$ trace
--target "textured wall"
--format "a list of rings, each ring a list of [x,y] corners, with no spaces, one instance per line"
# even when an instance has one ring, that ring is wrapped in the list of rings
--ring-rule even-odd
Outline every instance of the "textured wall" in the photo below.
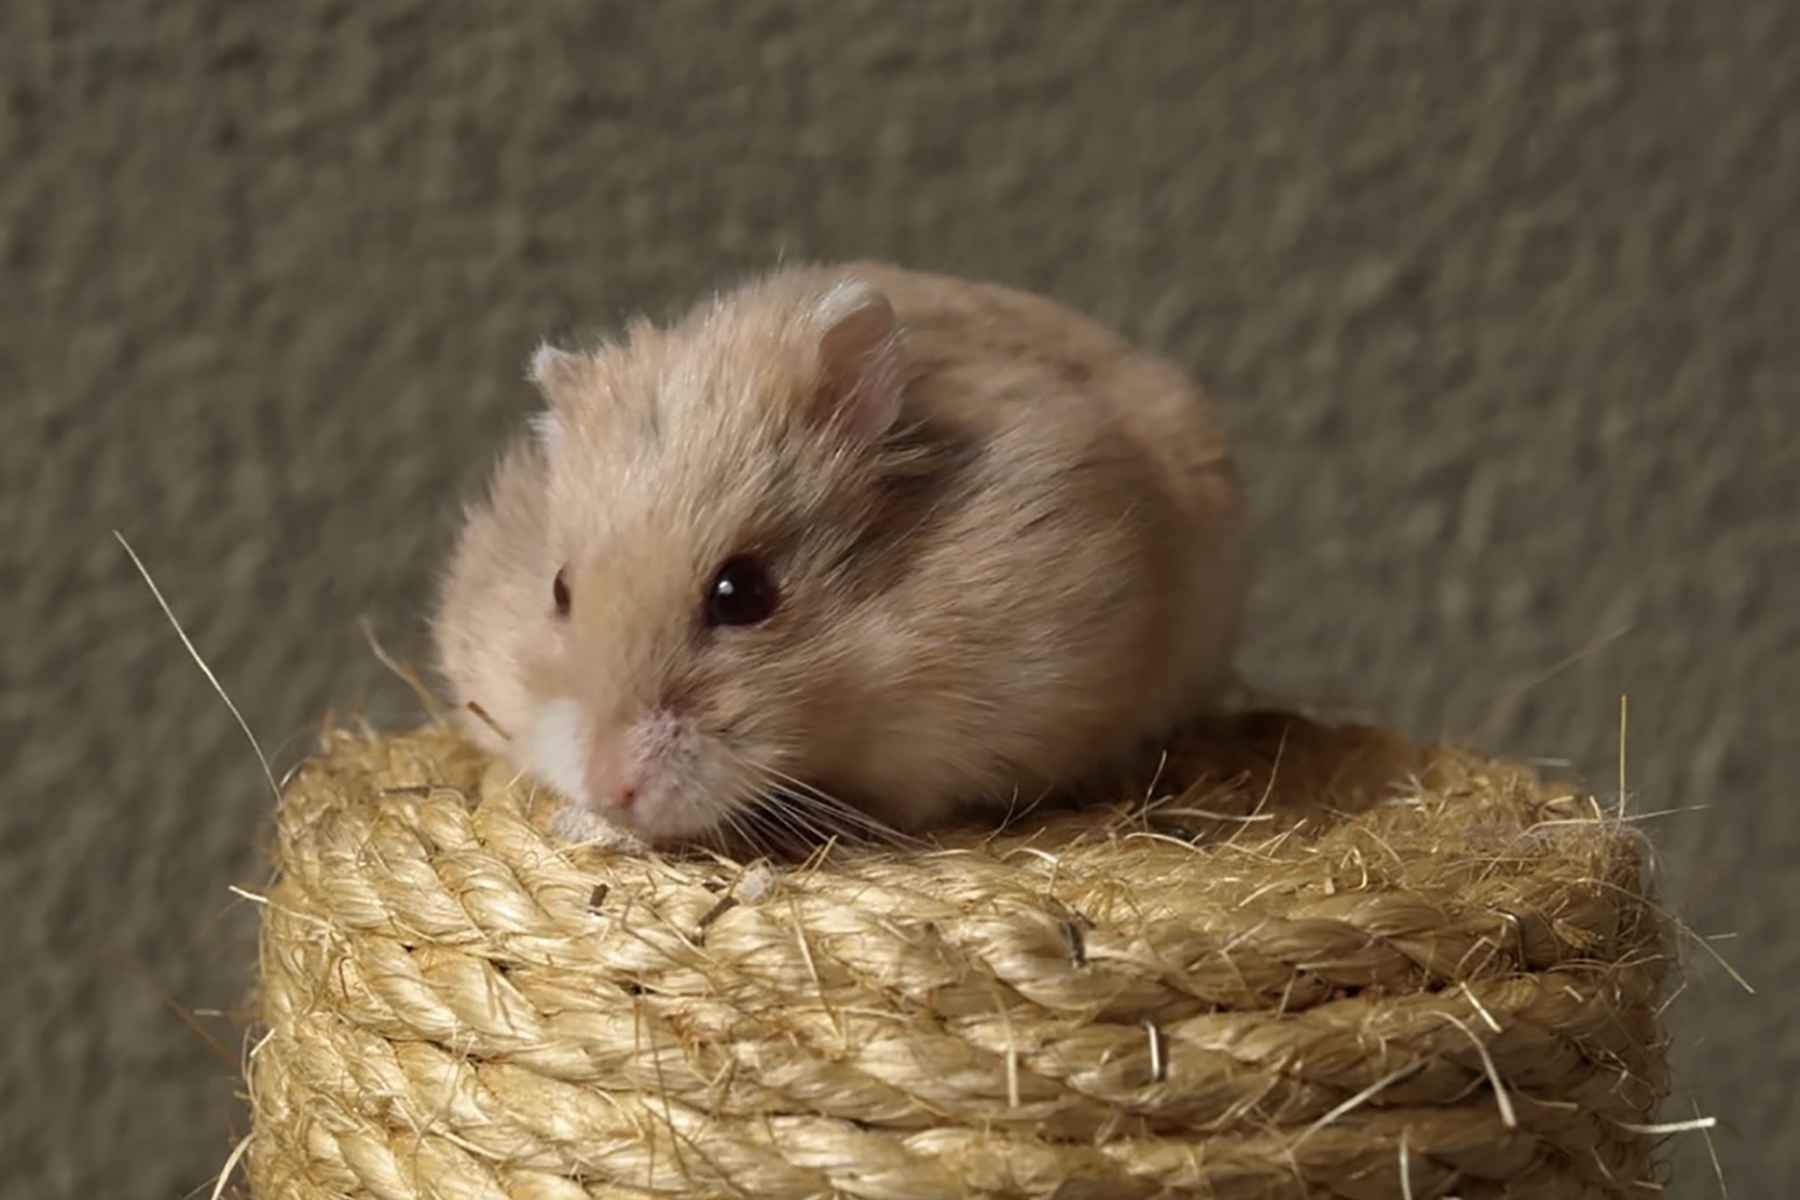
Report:
[[[1800,25],[1789,2],[880,5],[576,4],[430,6],[417,0],[109,3],[9,0],[0,13],[0,588],[5,598],[0,900],[6,949],[0,1194],[177,1196],[206,1182],[241,1127],[232,1008],[246,991],[255,915],[226,885],[256,879],[268,799],[252,757],[107,531],[124,527],[278,764],[293,761],[328,705],[404,722],[411,699],[374,664],[354,626],[367,613],[397,649],[417,651],[429,576],[463,490],[529,401],[520,364],[535,339],[666,307],[722,275],[787,256],[884,255],[1049,290],[1184,360],[1229,403],[1266,554],[1247,666],[1265,684],[1521,755],[1565,758],[1615,787],[1618,694],[1631,693],[1630,769],[1637,811],[1712,806],[1647,822],[1666,854],[1665,896],[1759,987],[1747,997],[1701,952],[1674,1008],[1681,1091],[1669,1114],[1718,1113],[1718,1150],[1738,1195],[1775,1195],[1798,1176],[1800,1033],[1785,995],[1800,985],[1797,691],[1800,686],[1800,253]],[[1681,1140],[1678,1195],[1716,1191],[1697,1139]]]

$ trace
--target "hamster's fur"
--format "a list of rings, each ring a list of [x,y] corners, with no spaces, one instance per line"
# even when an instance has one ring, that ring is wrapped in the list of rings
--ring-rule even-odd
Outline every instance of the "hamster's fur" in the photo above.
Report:
[[[1076,782],[1210,704],[1225,678],[1245,588],[1242,498],[1216,410],[1179,370],[1066,307],[1015,290],[873,263],[781,269],[721,293],[665,328],[640,319],[592,353],[541,348],[531,366],[548,406],[501,459],[486,495],[468,509],[433,622],[441,669],[460,708],[472,702],[490,719],[468,718],[468,734],[567,797],[559,831],[570,837],[651,844],[757,831],[758,798],[780,790],[811,805],[813,829],[921,828],[961,806],[1000,808]],[[708,586],[729,559],[760,566],[777,600],[766,620],[709,624]]]

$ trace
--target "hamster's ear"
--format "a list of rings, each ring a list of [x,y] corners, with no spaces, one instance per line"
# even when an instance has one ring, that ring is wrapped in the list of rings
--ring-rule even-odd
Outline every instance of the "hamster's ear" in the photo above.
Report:
[[[530,359],[527,376],[543,393],[552,411],[567,409],[576,402],[583,387],[590,377],[591,360],[587,356],[563,350],[545,342],[539,346]]]
[[[871,441],[885,435],[899,416],[903,389],[899,330],[896,314],[886,297],[872,285],[854,278],[834,286],[818,303],[813,328],[819,331],[817,401],[819,414],[859,440]]]

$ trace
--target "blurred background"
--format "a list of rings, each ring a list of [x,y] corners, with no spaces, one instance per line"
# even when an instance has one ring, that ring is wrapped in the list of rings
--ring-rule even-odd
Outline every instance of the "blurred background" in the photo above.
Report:
[[[1226,404],[1253,499],[1263,558],[1245,670],[1267,689],[1521,757],[1568,762],[1609,798],[1618,788],[1619,696],[1630,694],[1629,790],[1662,854],[1662,897],[1692,926],[1686,987],[1669,1009],[1677,1076],[1667,1120],[1716,1114],[1715,1146],[1734,1194],[1781,1195],[1800,1175],[1800,1032],[1790,996],[1800,984],[1800,736],[1800,340],[1800,10],[1786,0],[1463,3],[736,3],[433,5],[417,0],[7,2],[0,24],[0,587],[5,606],[0,895],[6,973],[0,997],[0,1193],[9,1198],[201,1195],[245,1124],[236,1077],[256,915],[227,885],[259,882],[270,799],[252,754],[110,534],[123,529],[280,768],[303,754],[327,709],[409,724],[416,702],[373,658],[356,626],[366,615],[395,652],[419,658],[432,578],[464,496],[532,403],[521,364],[541,336],[592,333],[776,260],[874,255],[1046,291],[1184,362]],[[1673,1139],[1670,1195],[1719,1195],[1703,1140]]]

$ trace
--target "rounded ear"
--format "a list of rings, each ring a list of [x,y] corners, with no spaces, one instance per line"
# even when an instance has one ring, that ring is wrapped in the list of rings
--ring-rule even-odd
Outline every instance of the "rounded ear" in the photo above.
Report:
[[[897,316],[886,296],[866,281],[851,279],[833,286],[818,302],[812,325],[818,336],[816,408],[823,419],[837,424],[853,437],[872,441],[886,434],[898,418],[903,393],[900,334]]]
[[[560,349],[545,341],[536,349],[529,362],[527,376],[541,391],[553,410],[567,407],[575,402],[590,376],[591,361],[587,356]]]

